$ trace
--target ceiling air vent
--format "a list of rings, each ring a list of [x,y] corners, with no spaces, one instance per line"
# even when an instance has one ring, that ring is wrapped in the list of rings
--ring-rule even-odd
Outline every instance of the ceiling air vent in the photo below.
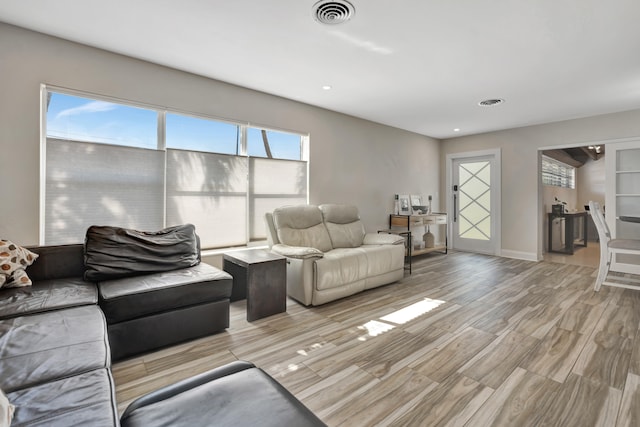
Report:
[[[321,23],[332,25],[343,23],[351,19],[351,17],[355,14],[355,10],[352,4],[345,0],[335,1],[322,0],[316,3],[313,8],[313,15],[315,20]]]
[[[478,102],[480,103],[477,104],[482,107],[490,107],[498,105],[503,103],[506,101],[503,99],[489,99]]]

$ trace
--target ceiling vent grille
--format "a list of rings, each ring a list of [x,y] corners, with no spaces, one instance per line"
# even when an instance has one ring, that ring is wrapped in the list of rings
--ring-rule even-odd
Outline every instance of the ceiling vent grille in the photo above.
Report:
[[[479,102],[478,105],[482,107],[490,107],[498,105],[504,103],[505,101],[504,99],[500,99],[496,98],[498,99],[490,99],[484,100]]]
[[[322,0],[316,3],[313,8],[313,15],[315,20],[323,24],[334,25],[343,23],[351,19],[351,17],[355,15],[355,10],[352,4],[345,0],[335,1]]]

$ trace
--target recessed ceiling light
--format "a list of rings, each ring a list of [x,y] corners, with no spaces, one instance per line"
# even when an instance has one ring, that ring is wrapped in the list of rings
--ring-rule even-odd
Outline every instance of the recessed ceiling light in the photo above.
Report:
[[[460,128],[454,128],[453,131],[456,132],[460,132]]]
[[[479,102],[478,105],[482,107],[490,107],[498,105],[504,103],[505,101],[504,99],[496,98],[494,99],[487,99]]]
[[[332,89],[332,86],[330,85],[323,85],[322,88],[323,90],[327,91]]]

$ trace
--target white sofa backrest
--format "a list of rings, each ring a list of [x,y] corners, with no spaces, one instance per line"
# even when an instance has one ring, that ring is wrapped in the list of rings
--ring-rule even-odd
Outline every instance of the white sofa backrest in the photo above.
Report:
[[[360,218],[357,207],[350,205],[324,204],[319,206],[322,213],[327,230],[334,248],[349,248],[360,247],[363,243],[365,232],[364,226]]]
[[[287,206],[275,209],[273,212],[273,221],[279,242],[283,244],[291,246],[312,247],[324,252],[329,251],[333,249],[330,237],[324,222],[322,213],[318,207],[313,205],[299,205],[297,206]]]

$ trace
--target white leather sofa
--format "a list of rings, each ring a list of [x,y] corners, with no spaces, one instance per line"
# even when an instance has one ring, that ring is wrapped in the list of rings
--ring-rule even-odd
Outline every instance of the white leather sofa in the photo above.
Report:
[[[269,245],[272,251],[287,257],[287,290],[290,297],[305,305],[319,305],[369,289],[394,282],[402,278],[404,274],[404,237],[392,234],[366,233],[356,206],[346,205],[326,204],[318,206],[310,205],[286,206],[266,214]]]

